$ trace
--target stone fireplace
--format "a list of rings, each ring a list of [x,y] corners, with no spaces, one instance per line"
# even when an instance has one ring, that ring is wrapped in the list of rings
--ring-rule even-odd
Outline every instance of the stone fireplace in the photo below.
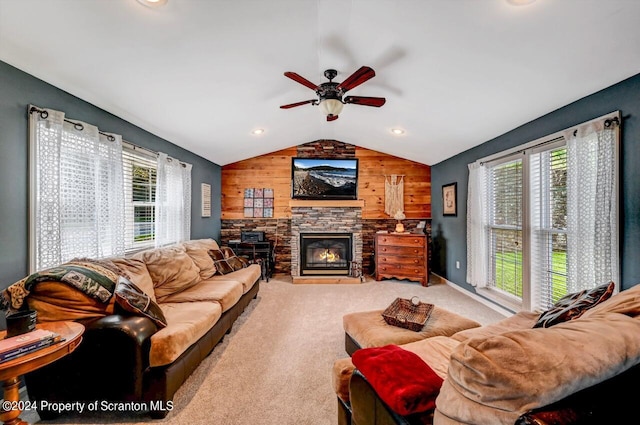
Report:
[[[292,277],[316,275],[348,275],[352,260],[362,264],[363,239],[362,232],[362,209],[359,201],[320,201],[308,206],[303,202],[291,202],[291,273]],[[341,259],[335,259],[336,254]],[[319,256],[324,258],[313,258]]]

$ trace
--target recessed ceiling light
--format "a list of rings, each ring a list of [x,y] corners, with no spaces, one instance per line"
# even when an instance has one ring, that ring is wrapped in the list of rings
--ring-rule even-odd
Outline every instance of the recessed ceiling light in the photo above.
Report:
[[[406,132],[402,129],[398,128],[392,128],[391,131],[392,134],[397,135],[401,135],[405,133]]]
[[[264,129],[260,128],[256,129],[251,132],[253,135],[260,135],[264,133],[265,131]]]
[[[168,1],[169,0],[138,0],[138,2],[148,7],[155,8],[164,6]]]
[[[537,0],[507,0],[508,3],[512,5],[519,6],[527,5],[532,3],[536,1]]]

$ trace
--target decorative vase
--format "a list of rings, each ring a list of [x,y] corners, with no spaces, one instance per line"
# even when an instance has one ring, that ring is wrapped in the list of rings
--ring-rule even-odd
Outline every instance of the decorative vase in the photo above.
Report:
[[[399,220],[395,228],[395,232],[399,233],[403,233],[404,231],[404,226]]]

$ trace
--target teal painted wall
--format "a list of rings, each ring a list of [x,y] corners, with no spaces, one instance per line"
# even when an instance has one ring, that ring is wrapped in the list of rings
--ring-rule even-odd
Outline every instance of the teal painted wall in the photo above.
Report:
[[[154,135],[95,106],[5,63],[0,61],[0,289],[27,275],[28,271],[28,125],[27,108],[29,104],[62,111],[70,118],[96,125],[100,130],[120,134],[127,141],[155,151],[161,151],[182,161],[193,164],[192,175],[192,216],[191,239],[210,237],[220,240],[221,190],[221,167],[170,142]],[[212,189],[212,215],[209,219],[200,217],[201,203],[200,183],[209,183]]]
[[[640,282],[640,177],[640,101],[640,73],[619,83],[574,102],[460,154],[432,166],[432,235],[434,242],[432,254],[434,272],[470,291],[475,291],[466,281],[466,208],[468,177],[468,164],[478,159],[537,139],[617,110],[623,115],[621,149],[620,244],[621,268],[621,289],[627,289]],[[454,217],[442,215],[441,185],[457,181],[458,195],[458,215]],[[461,261],[460,269],[455,268],[455,261]]]

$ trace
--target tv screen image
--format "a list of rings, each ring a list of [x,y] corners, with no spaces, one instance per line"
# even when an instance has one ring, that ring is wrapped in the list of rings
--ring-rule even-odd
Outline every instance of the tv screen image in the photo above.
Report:
[[[353,200],[357,199],[358,159],[292,158],[292,198],[297,199],[340,199]]]

